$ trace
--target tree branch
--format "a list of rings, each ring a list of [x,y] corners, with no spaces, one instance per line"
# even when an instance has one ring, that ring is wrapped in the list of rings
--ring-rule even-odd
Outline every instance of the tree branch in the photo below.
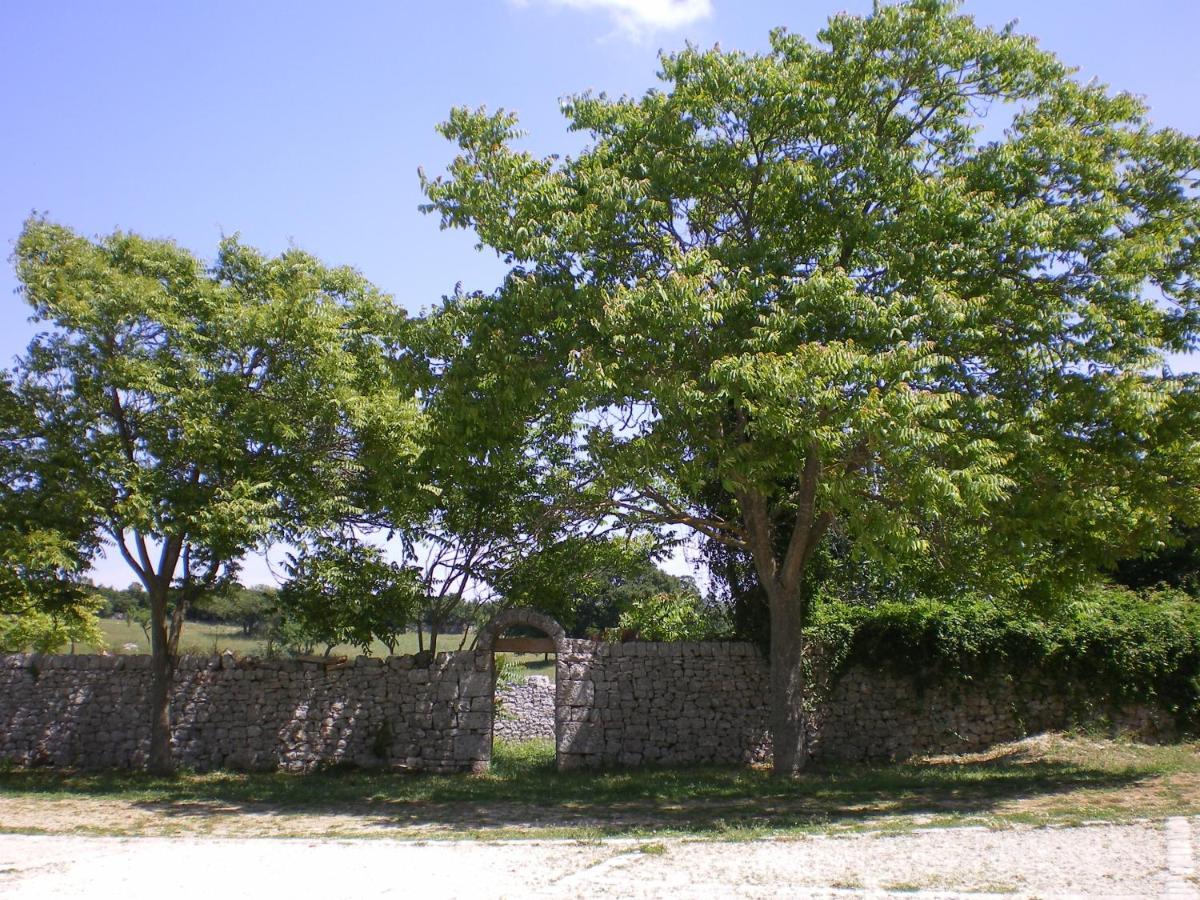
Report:
[[[613,499],[608,501],[613,505],[638,514],[648,523],[685,525],[724,545],[739,549],[748,549],[743,530],[723,520],[704,518],[692,515],[678,508],[662,495],[649,489],[645,489],[631,500]],[[663,507],[661,511],[649,509],[633,501],[642,497]]]
[[[765,496],[758,492],[737,490],[735,495],[741,510],[747,538],[747,545],[764,589],[772,601],[781,594],[781,585],[778,576],[778,565],[774,551],[773,531]]]
[[[124,559],[147,588],[148,590],[150,586],[148,580],[148,573],[135,559],[125,541],[123,531],[114,527],[110,527],[106,529],[114,541]]]

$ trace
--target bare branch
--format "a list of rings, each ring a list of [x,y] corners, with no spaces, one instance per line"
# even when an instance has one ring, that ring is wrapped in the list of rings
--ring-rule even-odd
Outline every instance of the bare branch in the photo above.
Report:
[[[115,543],[124,559],[147,588],[150,588],[147,570],[135,560],[125,540],[123,531],[115,527],[107,527],[106,531]]]

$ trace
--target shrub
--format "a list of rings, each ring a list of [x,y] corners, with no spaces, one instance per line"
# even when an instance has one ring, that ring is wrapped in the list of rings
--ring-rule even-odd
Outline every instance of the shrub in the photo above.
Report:
[[[618,619],[617,631],[619,635],[647,641],[698,641],[712,639],[721,635],[721,625],[712,609],[706,606],[698,595],[688,592],[661,592],[631,600]]]
[[[523,668],[515,657],[505,654],[495,654],[494,660],[495,666],[497,687],[518,683],[523,677]]]

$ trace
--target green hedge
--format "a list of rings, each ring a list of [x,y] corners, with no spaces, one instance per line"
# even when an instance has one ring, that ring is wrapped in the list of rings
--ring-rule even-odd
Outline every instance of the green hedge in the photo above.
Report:
[[[1073,679],[1088,685],[1098,695],[1115,699],[1150,701],[1173,713],[1184,728],[1193,729],[1200,723],[1200,603],[1182,592],[1165,590],[1138,594],[1119,588],[1095,587],[1049,616],[1015,613],[1012,609],[982,601],[943,602],[928,600],[884,603],[871,608],[831,602],[816,609],[808,639],[825,646],[834,677],[854,665],[887,669],[918,677],[946,675],[973,676],[997,672],[1040,674]]]

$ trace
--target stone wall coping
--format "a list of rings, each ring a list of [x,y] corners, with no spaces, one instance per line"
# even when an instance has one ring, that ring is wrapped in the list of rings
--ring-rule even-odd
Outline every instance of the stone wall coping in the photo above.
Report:
[[[718,641],[708,642],[645,642],[641,641],[611,642],[589,639],[572,639],[563,637],[560,642],[563,650],[575,655],[692,656],[760,656],[757,646],[750,643]],[[33,668],[37,669],[62,668],[81,670],[111,668],[149,668],[151,658],[150,654],[64,654],[14,653],[0,655],[0,669]],[[183,654],[177,658],[177,667],[186,670],[226,668],[247,668],[299,670],[306,668],[320,668],[324,665],[319,661],[235,655],[227,651],[216,655]],[[481,646],[475,650],[440,652],[431,658],[428,652],[377,657],[361,655],[348,659],[346,665],[368,668],[391,667],[401,669],[443,667],[462,657],[471,657],[491,651]]]
[[[61,654],[17,653],[0,655],[0,669],[65,669],[77,671],[112,669],[149,669],[153,658],[148,654]],[[319,670],[326,667],[320,661],[247,656],[243,657],[226,652],[218,655],[199,655],[185,654],[177,657],[176,670],[187,671],[227,668],[285,671]],[[460,659],[474,659],[481,651],[465,651],[439,652],[435,658],[423,653],[378,657],[361,655],[347,661],[343,667],[372,668],[390,667],[404,669],[419,668],[442,669]]]

